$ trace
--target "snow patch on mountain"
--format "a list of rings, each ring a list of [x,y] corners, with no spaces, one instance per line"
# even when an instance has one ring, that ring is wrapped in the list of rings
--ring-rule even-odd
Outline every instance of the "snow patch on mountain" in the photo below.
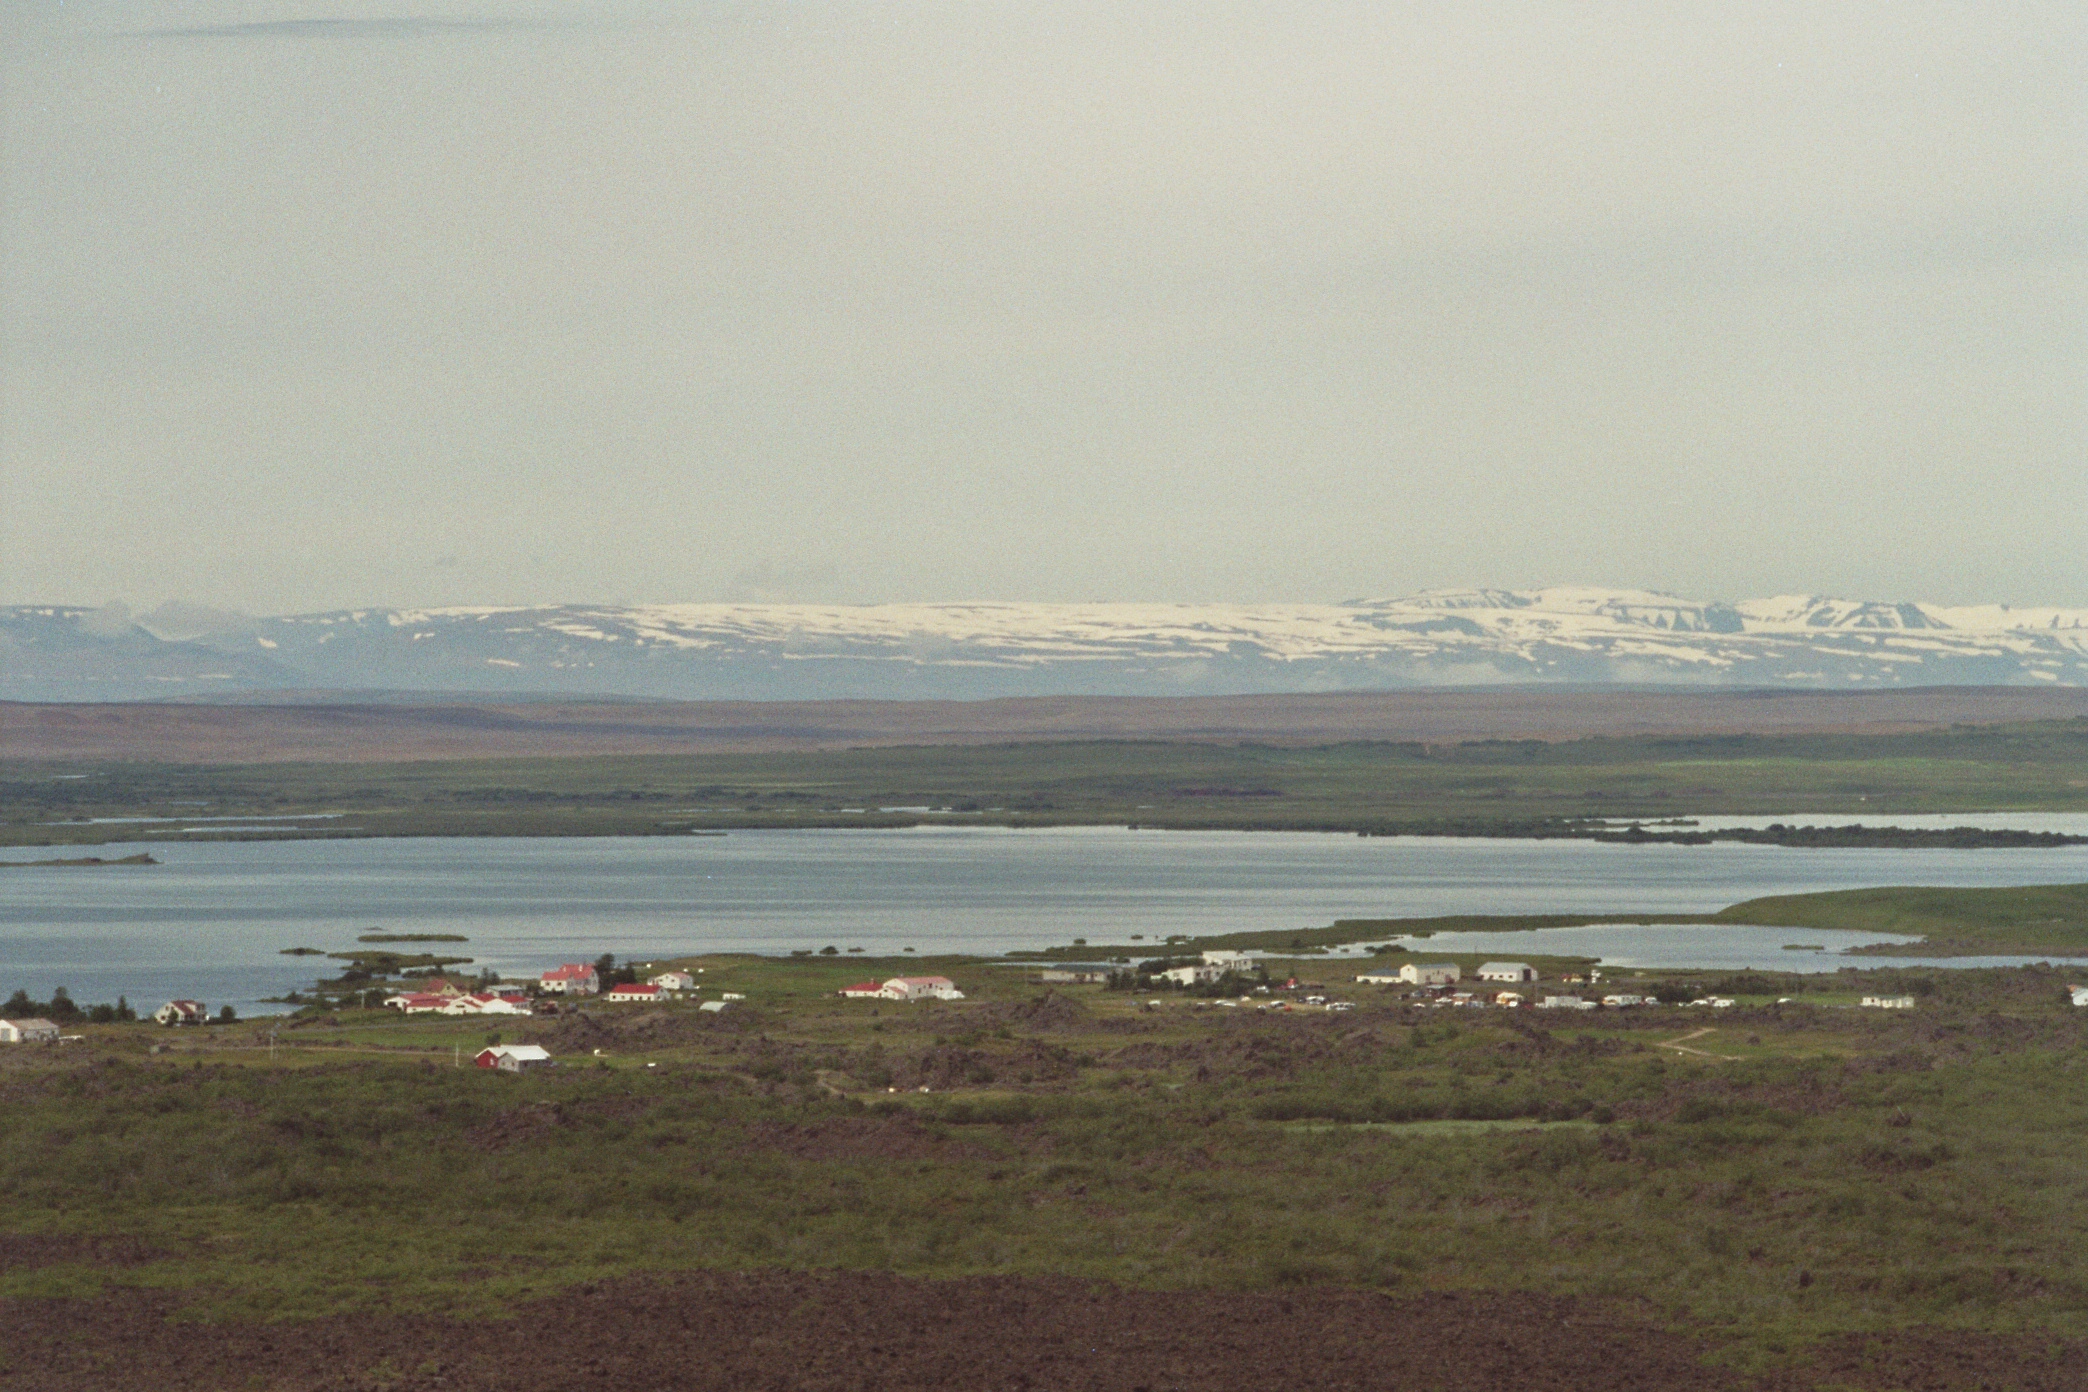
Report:
[[[183,690],[295,687],[614,694],[686,698],[955,697],[1055,694],[1208,694],[1530,682],[1673,683],[1775,687],[2041,683],[2088,684],[2088,610],[1886,603],[1794,594],[1722,604],[1627,588],[1558,587],[1532,590],[1448,590],[1335,604],[697,604],[367,609],[250,620],[176,642],[137,628],[109,636],[106,610],[41,607],[0,611],[0,694],[18,699],[131,699]]]

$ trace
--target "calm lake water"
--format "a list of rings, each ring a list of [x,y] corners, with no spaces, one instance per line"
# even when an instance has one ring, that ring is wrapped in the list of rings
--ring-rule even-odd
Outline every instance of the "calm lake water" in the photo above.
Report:
[[[424,839],[152,844],[159,867],[0,871],[0,992],[68,987],[75,999],[152,1006],[175,994],[254,1009],[257,999],[308,983],[318,963],[279,955],[288,946],[350,950],[359,931],[464,933],[473,964],[516,975],[607,951],[639,960],[713,949],[780,953],[829,945],[878,953],[990,952],[1061,944],[1325,925],[1336,918],[1514,912],[1704,912],[1759,895],[1891,884],[2000,885],[2088,881],[2088,848],[1937,851],[1599,845],[1573,841],[1383,838],[1317,834],[940,827],[902,830],[761,831],[702,838]],[[1780,949],[1785,942],[1827,943],[1821,934],[1768,929],[1773,942],[1726,936],[1755,929],[1604,930],[1604,954],[1648,966],[1720,965],[1829,969],[1841,962]],[[1512,935],[1525,954],[1559,939]]]

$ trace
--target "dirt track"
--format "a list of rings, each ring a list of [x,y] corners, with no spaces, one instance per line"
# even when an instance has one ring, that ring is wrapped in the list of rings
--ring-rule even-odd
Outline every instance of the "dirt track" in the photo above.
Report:
[[[601,1283],[516,1309],[514,1320],[464,1323],[407,1316],[338,1318],[305,1323],[212,1325],[168,1321],[180,1296],[117,1290],[96,1301],[0,1300],[0,1389],[66,1392],[149,1386],[160,1392],[253,1387],[279,1392],[549,1392],[590,1388],[864,1392],[1080,1389],[1085,1392],[1230,1392],[1284,1387],[1422,1392],[1794,1392],[1819,1385],[1928,1392],[2006,1386],[2025,1392],[2079,1392],[2083,1350],[2034,1339],[1912,1333],[1838,1343],[1812,1352],[1809,1368],[1756,1382],[1701,1362],[1708,1346],[1589,1303],[1510,1294],[1433,1294],[1404,1298],[1316,1287],[1265,1293],[1123,1291],[1063,1278],[998,1278],[922,1283],[878,1273],[697,1273]]]
[[[1445,743],[1488,738],[1553,740],[1589,736],[1908,731],[1941,726],[2088,716],[2088,689],[1936,688],[1870,692],[1664,692],[1592,690],[1439,690],[1200,698],[1063,697],[960,702],[591,702],[261,705],[0,703],[0,756],[22,759],[144,760],[174,762],[378,761],[537,756],[727,753],[895,745],[957,745],[1039,740],[1142,739],[1319,743],[1361,739]]]

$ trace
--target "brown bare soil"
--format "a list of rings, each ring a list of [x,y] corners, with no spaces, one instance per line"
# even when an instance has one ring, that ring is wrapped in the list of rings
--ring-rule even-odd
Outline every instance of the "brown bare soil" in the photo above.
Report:
[[[352,762],[538,756],[692,754],[907,745],[959,745],[1042,740],[1155,739],[1225,743],[1252,741],[1311,744],[1363,739],[1447,743],[1478,739],[1566,739],[1590,736],[1905,732],[1950,725],[2088,717],[2088,689],[1930,688],[1871,692],[1665,692],[1588,690],[1439,690],[1197,698],[1054,697],[965,702],[601,702],[249,705],[0,703],[0,755],[17,759],[143,760],[176,763]]]
[[[286,1323],[201,1323],[179,1318],[185,1296],[114,1288],[98,1299],[0,1299],[0,1388],[63,1392],[149,1386],[163,1392],[262,1387],[277,1392],[554,1392],[588,1388],[865,1392],[1079,1389],[1084,1392],[1228,1392],[1277,1386],[1410,1392],[1797,1392],[1820,1387],[1938,1392],[2007,1387],[2023,1392],[2079,1392],[2083,1347],[2042,1337],[1905,1331],[1833,1341],[1806,1354],[1802,1365],[1758,1379],[1704,1363],[1712,1343],[1668,1332],[1627,1308],[1519,1293],[1437,1293],[1404,1297],[1324,1287],[1258,1293],[1129,1291],[1063,1278],[1000,1277],[929,1283],[878,1273],[717,1272],[623,1278],[518,1306],[512,1320],[466,1321],[407,1315],[365,1315]]]

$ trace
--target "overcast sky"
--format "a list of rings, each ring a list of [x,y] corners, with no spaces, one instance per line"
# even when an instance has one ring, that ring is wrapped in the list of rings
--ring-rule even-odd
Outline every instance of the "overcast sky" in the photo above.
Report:
[[[2088,605],[2088,5],[2064,2],[1197,4],[1008,0],[647,6],[1,2],[5,72],[0,601],[155,604],[171,598],[271,613],[371,604],[723,599],[1333,600],[1452,584],[1617,583],[1721,599],[1798,590],[1894,599]]]

